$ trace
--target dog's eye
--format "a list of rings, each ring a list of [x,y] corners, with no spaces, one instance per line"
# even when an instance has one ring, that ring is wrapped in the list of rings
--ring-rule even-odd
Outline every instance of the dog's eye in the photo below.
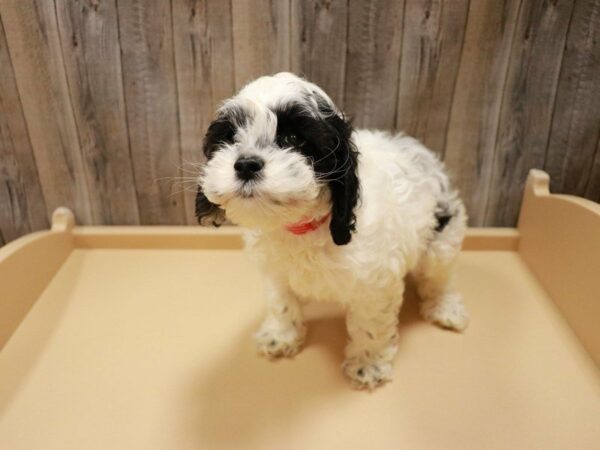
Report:
[[[282,147],[300,147],[304,144],[304,140],[296,134],[290,133],[291,134],[286,134],[279,136],[277,140],[278,144]]]
[[[300,142],[300,141],[297,135],[293,134],[289,134],[291,135],[286,136],[286,143],[288,143],[290,145],[295,146],[299,144]]]

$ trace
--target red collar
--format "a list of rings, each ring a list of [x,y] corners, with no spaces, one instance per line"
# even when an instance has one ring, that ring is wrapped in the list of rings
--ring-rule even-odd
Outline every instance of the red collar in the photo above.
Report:
[[[307,221],[306,220],[286,225],[285,228],[292,233],[296,235],[302,235],[307,233],[318,229],[322,224],[326,222],[330,215],[329,213],[319,219],[314,219]]]

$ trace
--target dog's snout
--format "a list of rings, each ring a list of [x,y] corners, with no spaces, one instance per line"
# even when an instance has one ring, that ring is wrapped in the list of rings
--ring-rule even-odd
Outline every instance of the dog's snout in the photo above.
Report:
[[[264,166],[264,160],[258,157],[254,156],[247,156],[238,158],[234,164],[234,168],[238,177],[243,180],[246,181],[256,178],[258,174]]]

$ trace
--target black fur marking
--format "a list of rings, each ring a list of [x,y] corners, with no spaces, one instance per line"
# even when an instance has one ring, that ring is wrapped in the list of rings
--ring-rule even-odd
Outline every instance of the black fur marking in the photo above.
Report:
[[[439,232],[443,231],[453,217],[451,214],[447,213],[443,213],[441,214],[436,214],[435,217],[437,221],[437,224],[435,228],[435,231],[439,233]]]
[[[204,138],[203,151],[207,159],[210,159],[220,145],[227,144],[233,144],[235,135],[237,129],[246,125],[248,121],[248,116],[245,110],[239,107],[230,107],[220,113],[216,120],[211,123]]]
[[[274,111],[278,118],[276,140],[277,144],[283,148],[290,147],[302,153],[312,164],[317,177],[328,184],[331,194],[332,208],[330,226],[330,232],[335,244],[344,245],[351,241],[351,233],[355,231],[356,217],[354,212],[359,196],[359,181],[357,176],[358,152],[352,140],[352,127],[350,121],[339,115],[322,99],[316,99],[319,106],[318,114],[311,114],[304,105],[291,104]]]
[[[204,138],[203,148],[203,152],[207,159],[210,159],[218,149],[219,145],[226,144],[231,144],[234,142],[235,130],[235,125],[228,117],[220,117],[211,123]]]

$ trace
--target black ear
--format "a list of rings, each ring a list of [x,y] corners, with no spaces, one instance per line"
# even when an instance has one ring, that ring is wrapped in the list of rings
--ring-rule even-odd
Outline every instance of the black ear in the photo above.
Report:
[[[204,194],[201,187],[198,188],[195,205],[195,214],[198,220],[199,224],[207,226],[208,225],[219,226],[225,222],[226,220],[225,212],[217,205],[209,201],[207,197]]]
[[[349,243],[351,239],[351,232],[355,230],[356,218],[354,211],[357,204],[359,195],[359,183],[357,175],[358,153],[352,141],[352,127],[350,123],[336,114],[326,119],[339,137],[339,145],[335,151],[335,155],[340,164],[337,175],[328,183],[331,192],[332,210],[330,225],[330,231],[334,242],[338,245],[344,245]]]
[[[330,132],[333,136],[332,146],[334,150],[331,156],[327,175],[328,185],[330,189],[332,205],[330,228],[331,235],[335,244],[340,245],[348,244],[351,240],[351,232],[355,231],[356,219],[354,211],[358,201],[360,188],[357,174],[358,158],[358,152],[352,140],[353,129],[350,121],[332,110],[331,108],[320,102],[319,108]]]

